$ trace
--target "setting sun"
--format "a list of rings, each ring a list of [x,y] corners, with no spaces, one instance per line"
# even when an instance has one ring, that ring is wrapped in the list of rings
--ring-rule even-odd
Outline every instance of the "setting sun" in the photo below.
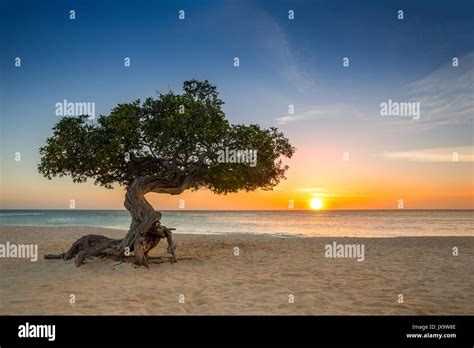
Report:
[[[314,198],[316,199],[312,199],[310,202],[311,209],[316,210],[320,210],[323,206],[323,201],[319,198]]]

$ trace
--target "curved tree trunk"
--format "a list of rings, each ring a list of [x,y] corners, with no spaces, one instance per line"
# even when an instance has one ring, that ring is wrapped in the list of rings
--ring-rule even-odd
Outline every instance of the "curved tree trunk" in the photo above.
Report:
[[[155,211],[151,205],[145,198],[145,194],[151,191],[152,187],[147,181],[147,178],[138,178],[128,187],[125,198],[124,206],[130,213],[132,217],[132,221],[128,232],[117,248],[127,253],[133,250],[135,257],[135,262],[139,265],[146,265],[146,257],[149,251],[158,244],[160,238],[154,238],[150,235],[147,236],[147,232],[150,231],[155,224],[159,224],[161,218],[161,214]]]
[[[168,251],[171,255],[171,262],[176,262],[176,258],[174,253],[175,249],[172,241],[171,232],[172,230],[160,225],[161,214],[153,209],[151,205],[145,198],[145,193],[152,192],[176,194],[183,192],[183,188],[163,185],[159,179],[154,177],[142,177],[134,180],[134,182],[127,188],[124,205],[126,209],[131,213],[132,221],[129,230],[123,239],[118,240],[99,235],[88,235],[81,238],[75,242],[67,252],[57,255],[45,255],[46,259],[60,258],[67,260],[74,258],[77,266],[79,266],[84,262],[86,258],[94,256],[106,256],[121,259],[132,254],[134,255],[136,264],[142,266],[148,266],[147,259],[148,252],[156,246],[162,238],[166,238],[168,242]]]

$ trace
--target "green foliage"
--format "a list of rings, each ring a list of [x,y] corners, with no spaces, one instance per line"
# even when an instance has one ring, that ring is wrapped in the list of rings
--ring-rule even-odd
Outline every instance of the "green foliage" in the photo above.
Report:
[[[168,93],[159,95],[157,99],[147,98],[143,103],[139,100],[115,107],[108,116],[100,116],[94,124],[87,120],[87,116],[62,118],[53,129],[53,135],[46,140],[46,145],[40,149],[41,161],[38,167],[40,173],[49,179],[56,176],[70,176],[76,182],[84,182],[91,177],[97,185],[111,188],[114,182],[126,187],[139,177],[158,177],[163,186],[172,187],[186,184],[186,188],[193,189],[207,188],[216,193],[226,193],[240,190],[271,189],[283,178],[288,167],[282,164],[281,156],[291,157],[295,150],[284,135],[275,128],[263,129],[256,125],[230,125],[225,117],[216,87],[205,81],[192,80],[184,82],[182,94]],[[258,155],[257,165],[252,167],[242,163],[217,163],[218,151],[226,148],[256,150]]]

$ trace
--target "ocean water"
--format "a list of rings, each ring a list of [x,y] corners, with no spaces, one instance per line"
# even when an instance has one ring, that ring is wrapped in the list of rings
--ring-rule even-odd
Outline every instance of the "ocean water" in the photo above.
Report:
[[[474,236],[474,210],[386,210],[358,211],[298,211],[162,211],[162,225],[177,228],[176,233],[217,234],[245,233],[252,234],[270,234],[280,236],[359,237],[434,236]],[[103,210],[0,210],[0,225],[47,226],[83,226],[128,229],[131,220],[127,211]]]

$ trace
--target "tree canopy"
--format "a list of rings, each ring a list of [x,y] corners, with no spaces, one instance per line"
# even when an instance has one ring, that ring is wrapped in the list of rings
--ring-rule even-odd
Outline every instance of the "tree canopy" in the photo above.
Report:
[[[228,193],[243,190],[250,191],[259,188],[267,190],[278,184],[284,177],[288,166],[283,164],[281,157],[291,157],[295,150],[284,135],[275,128],[263,129],[258,124],[244,125],[240,124],[232,125],[225,118],[217,88],[207,81],[184,81],[182,94],[171,91],[143,101],[138,100],[118,105],[106,116],[101,115],[96,120],[90,121],[87,115],[61,118],[53,128],[53,135],[46,140],[46,145],[40,148],[41,161],[38,167],[40,173],[49,179],[56,176],[70,176],[74,182],[84,182],[92,178],[95,184],[109,188],[115,183],[128,188],[137,178],[150,178],[168,193],[179,193],[186,189],[206,188],[216,193]],[[258,157],[255,167],[239,163],[224,163],[218,160],[219,151],[226,148],[255,150]]]

